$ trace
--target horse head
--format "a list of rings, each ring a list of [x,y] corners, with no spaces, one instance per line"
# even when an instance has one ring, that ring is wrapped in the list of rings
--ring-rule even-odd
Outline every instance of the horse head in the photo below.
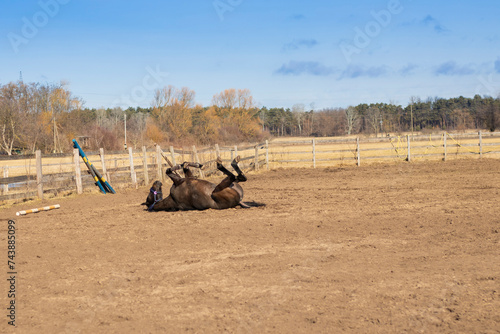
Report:
[[[152,186],[146,200],[146,202],[142,203],[142,205],[146,205],[148,207],[148,211],[152,211],[155,204],[162,200],[163,199],[162,192],[162,183],[159,181],[155,181]]]

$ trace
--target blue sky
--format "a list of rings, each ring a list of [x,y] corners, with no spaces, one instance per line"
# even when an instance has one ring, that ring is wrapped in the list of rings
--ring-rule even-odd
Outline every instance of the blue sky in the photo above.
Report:
[[[380,102],[392,102],[406,106],[411,96],[423,98],[484,95],[497,96],[500,92],[500,3],[496,1],[429,1],[425,0],[345,1],[202,0],[182,1],[49,0],[27,1],[4,0],[0,5],[0,84],[18,80],[21,71],[25,82],[50,82],[67,81],[73,94],[83,99],[86,107],[150,106],[154,89],[169,85],[190,88],[196,92],[196,102],[205,106],[210,105],[213,95],[229,88],[250,89],[258,106],[277,107],[290,107],[299,102],[317,109]]]

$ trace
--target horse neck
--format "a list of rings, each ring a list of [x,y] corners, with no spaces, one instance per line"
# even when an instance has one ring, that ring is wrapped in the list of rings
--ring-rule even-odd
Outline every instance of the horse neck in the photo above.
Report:
[[[170,195],[169,196],[160,201],[155,205],[153,209],[156,211],[173,211],[178,210],[176,202],[174,201]]]

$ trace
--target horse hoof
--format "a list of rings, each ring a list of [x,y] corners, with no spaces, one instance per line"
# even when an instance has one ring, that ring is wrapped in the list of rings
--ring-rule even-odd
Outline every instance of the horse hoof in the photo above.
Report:
[[[235,163],[239,163],[241,159],[239,155],[235,157],[234,160]]]
[[[216,160],[217,164],[222,164],[223,161],[222,160],[220,156],[218,156]]]

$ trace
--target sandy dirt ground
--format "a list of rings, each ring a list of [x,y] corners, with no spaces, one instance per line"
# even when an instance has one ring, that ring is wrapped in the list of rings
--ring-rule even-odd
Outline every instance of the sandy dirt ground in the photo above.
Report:
[[[309,169],[280,169],[248,175],[249,179],[244,185],[245,199],[267,203],[266,208],[211,210],[199,212],[148,213],[139,204],[145,200],[149,187],[122,191],[116,195],[87,194],[83,196],[20,204],[0,211],[3,278],[0,285],[2,317],[0,332],[15,332],[7,324],[7,220],[14,219],[17,227],[16,236],[16,333],[287,333],[500,333],[500,214],[500,160],[484,159]],[[59,203],[62,209],[17,217],[17,210]]]

